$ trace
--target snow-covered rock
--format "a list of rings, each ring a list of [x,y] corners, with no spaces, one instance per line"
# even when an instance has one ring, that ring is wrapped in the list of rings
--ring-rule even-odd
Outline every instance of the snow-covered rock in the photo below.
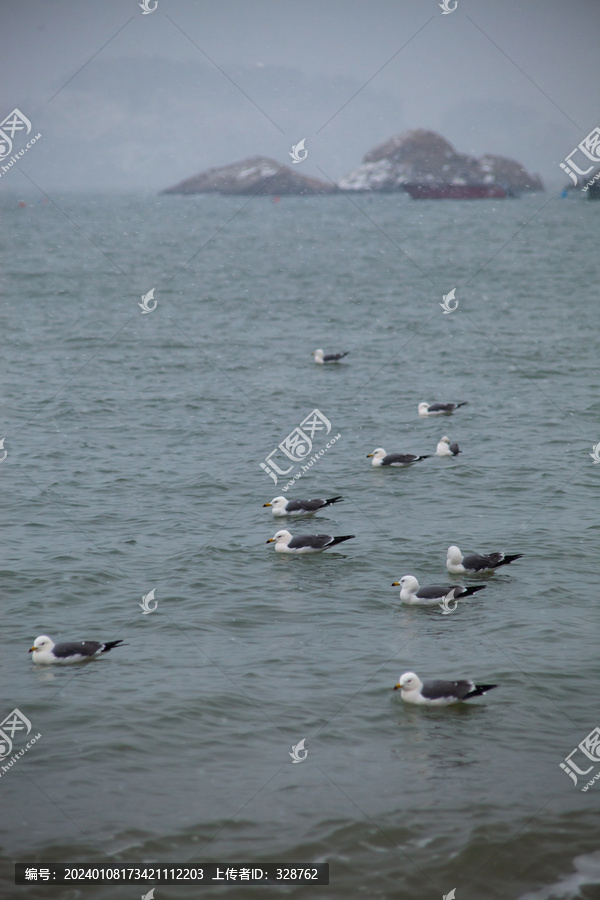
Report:
[[[516,161],[504,157],[487,154],[479,158],[457,152],[451,144],[435,132],[422,129],[418,129],[391,138],[365,155],[362,164],[339,180],[339,188],[345,191],[370,191],[389,192],[403,190],[403,185],[417,183],[434,185],[447,184],[462,185],[499,184],[511,191],[519,192],[545,190],[539,176],[530,174]]]
[[[253,157],[248,159],[222,167],[212,168],[166,189],[161,193],[180,193],[184,194],[207,193],[236,194],[257,194],[276,195],[332,193],[336,190],[333,185],[300,174],[272,159],[264,157]]]

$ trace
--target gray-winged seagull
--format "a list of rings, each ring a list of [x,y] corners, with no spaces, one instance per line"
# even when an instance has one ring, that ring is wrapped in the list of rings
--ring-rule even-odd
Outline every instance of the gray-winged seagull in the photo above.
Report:
[[[29,651],[32,655],[32,659],[35,664],[70,664],[92,660],[101,654],[109,651],[124,641],[120,640],[106,642],[88,641],[82,641],[64,642],[55,644],[50,637],[43,635],[37,637]]]
[[[418,403],[418,413],[420,416],[439,415],[447,415],[452,413],[461,406],[466,405],[469,401],[464,401],[456,403],[437,403],[429,404],[425,402]]]
[[[457,443],[455,442],[450,443],[450,438],[447,436],[443,436],[438,443],[436,449],[436,455],[441,456],[456,456],[461,452]]]
[[[347,351],[343,353],[325,354],[322,349],[318,349],[313,352],[315,363],[320,364],[334,363],[338,362],[347,355],[351,351]]]
[[[414,672],[406,672],[400,676],[399,683],[395,685],[394,690],[400,689],[402,700],[408,703],[423,705],[443,706],[460,702],[483,694],[498,686],[493,684],[479,685],[469,680],[455,681],[436,680],[423,683]]]
[[[460,585],[426,585],[420,586],[418,581],[414,576],[408,575],[402,577],[399,582],[394,582],[392,586],[401,586],[400,598],[401,602],[408,605],[434,605],[439,604],[445,600],[449,601],[463,599],[485,588],[485,585],[475,585],[467,587]]]
[[[518,559],[522,558],[523,554],[516,554],[508,555],[502,552],[493,552],[486,555],[474,554],[463,556],[460,550],[457,546],[453,545],[448,548],[446,564],[448,571],[452,574],[478,573],[496,569],[501,566],[509,564]]]
[[[325,534],[315,535],[299,535],[294,538],[288,530],[280,530],[271,538],[266,541],[267,544],[271,543],[275,543],[275,551],[280,552],[302,554],[322,552],[342,542],[346,541],[355,537],[355,535],[339,536],[333,536]]]
[[[327,499],[322,498],[303,500],[299,499],[295,500],[288,499],[281,496],[272,499],[269,503],[263,504],[263,507],[271,507],[273,515],[277,517],[292,515],[311,515],[324,508],[335,503],[343,500],[342,496],[338,496]]]
[[[371,453],[367,454],[367,458],[372,458],[372,466],[379,466],[405,467],[422,460],[430,458],[429,455],[401,454],[397,453],[387,454],[383,448],[377,448]]]

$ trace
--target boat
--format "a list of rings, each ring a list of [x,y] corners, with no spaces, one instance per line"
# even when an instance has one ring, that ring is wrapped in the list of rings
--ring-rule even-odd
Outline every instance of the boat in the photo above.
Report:
[[[414,199],[472,199],[501,198],[508,197],[506,188],[498,184],[464,184],[442,183],[405,183],[402,188]]]

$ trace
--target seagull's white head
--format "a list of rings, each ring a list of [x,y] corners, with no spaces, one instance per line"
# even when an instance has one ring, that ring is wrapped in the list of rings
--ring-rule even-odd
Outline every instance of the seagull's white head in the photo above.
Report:
[[[319,349],[315,350],[312,355],[314,356],[316,364],[317,363],[323,363],[324,361],[324,352],[323,350],[319,348]]]
[[[450,443],[450,439],[448,436],[444,436],[440,439],[440,443],[445,443],[449,445]]]
[[[371,454],[367,454],[367,458],[373,458],[373,465],[376,465],[378,460],[383,459],[386,455],[386,451],[382,448],[376,448]]]
[[[429,404],[425,402],[420,402],[418,405],[418,411],[419,415],[426,415],[428,412],[429,408]]]
[[[460,550],[456,545],[453,545],[448,548],[447,555],[447,563],[454,565],[460,565],[462,561],[462,554]]]
[[[275,510],[281,509],[285,508],[287,501],[286,497],[281,496],[273,498],[269,503],[263,504],[263,507],[271,507]]]
[[[290,532],[286,530],[280,530],[270,539],[267,540],[266,543],[278,543],[282,542],[287,544],[292,537]]]
[[[410,691],[417,690],[422,687],[422,683],[418,676],[413,672],[406,672],[400,676],[398,684],[396,685],[394,689],[401,689],[405,691]]]
[[[55,645],[51,638],[45,635],[41,635],[36,638],[29,652],[51,650]]]
[[[415,593],[419,587],[419,582],[414,576],[408,575],[402,577],[399,582],[394,583],[392,586],[400,586],[402,590],[406,590],[411,593]]]

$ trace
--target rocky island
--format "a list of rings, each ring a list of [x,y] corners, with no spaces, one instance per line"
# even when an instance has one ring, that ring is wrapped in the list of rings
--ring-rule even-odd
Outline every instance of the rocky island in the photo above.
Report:
[[[394,137],[367,153],[358,167],[340,179],[337,186],[304,175],[270,158],[257,156],[221,167],[211,168],[162,191],[166,194],[216,193],[230,195],[315,195],[342,192],[376,192],[387,193],[407,190],[413,197],[454,198],[502,197],[528,192],[545,190],[539,175],[530,175],[520,163],[508,158],[490,154],[477,157],[457,152],[449,142],[433,131],[418,129]]]
[[[478,158],[457,152],[449,142],[433,131],[418,129],[391,138],[365,155],[361,164],[338,182],[340,190],[347,191],[392,192],[405,190],[407,186],[439,188],[460,187],[479,188],[483,186],[498,186],[504,188],[504,194],[545,190],[541,178],[537,175],[531,175],[518,162],[505,157],[487,154]]]
[[[211,168],[162,191],[161,193],[195,194],[200,193],[281,195],[309,195],[331,193],[336,190],[334,186],[310,177],[305,176],[269,158],[257,156],[222,167]]]

